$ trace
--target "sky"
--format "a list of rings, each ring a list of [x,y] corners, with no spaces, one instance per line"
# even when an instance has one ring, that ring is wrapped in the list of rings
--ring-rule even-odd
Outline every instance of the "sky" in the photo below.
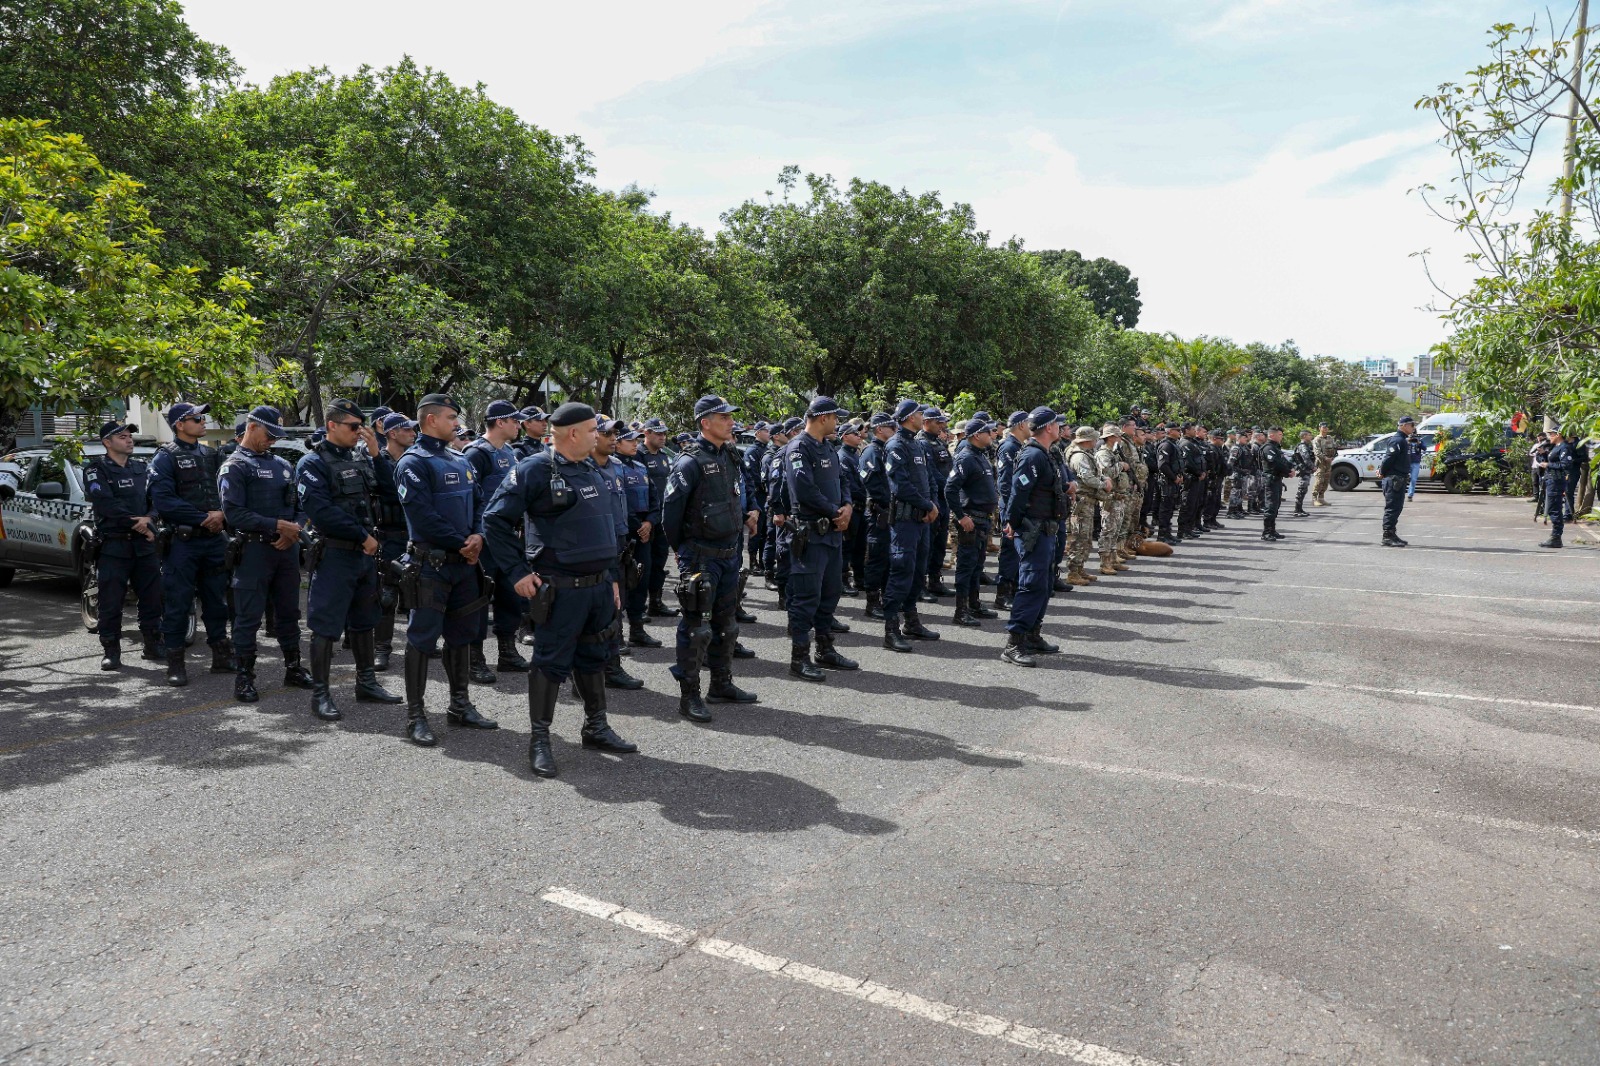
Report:
[[[1306,354],[1411,359],[1445,336],[1435,306],[1467,284],[1463,241],[1411,191],[1451,176],[1434,116],[1414,109],[1415,100],[1485,60],[1489,25],[1533,18],[1535,7],[1468,0],[792,0],[561,4],[476,0],[276,0],[271,4],[185,0],[191,26],[232,52],[253,82],[316,65],[341,73],[388,65],[407,54],[463,83],[478,83],[529,122],[585,141],[604,187],[635,185],[654,191],[656,208],[712,232],[731,206],[775,193],[781,167],[875,180],[973,205],[980,226],[996,241],[1017,237],[1030,249],[1067,248],[1125,263],[1141,281],[1142,329],[1274,343],[1293,339]]]

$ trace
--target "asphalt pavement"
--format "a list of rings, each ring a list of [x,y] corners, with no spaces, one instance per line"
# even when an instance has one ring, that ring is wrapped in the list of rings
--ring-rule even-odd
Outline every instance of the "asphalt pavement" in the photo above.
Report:
[[[473,690],[499,732],[445,731],[432,751],[402,741],[403,709],[354,702],[347,659],[335,678],[345,721],[321,725],[264,653],[260,705],[233,704],[230,679],[191,665],[192,685],[175,691],[131,651],[122,674],[101,674],[69,582],[21,576],[0,595],[0,1063],[1006,1063],[1600,1063],[1600,691],[1600,549],[1539,550],[1530,504],[1424,492],[1401,520],[1410,549],[1379,547],[1379,495],[1365,488],[1280,527],[1289,539],[1267,545],[1243,522],[1056,600],[1044,631],[1063,648],[1032,671],[1000,662],[1001,626],[957,630],[946,607],[923,610],[945,639],[896,656],[848,598],[840,647],[864,666],[817,686],[792,679],[775,596],[752,583],[754,661],[735,664],[759,705],[714,708],[710,727],[678,718],[669,646],[627,660],[647,690],[610,693],[612,723],[643,751],[620,759],[581,750],[571,692],[556,711],[558,780],[528,774],[525,677]],[[435,663],[430,702],[442,712],[443,674]]]

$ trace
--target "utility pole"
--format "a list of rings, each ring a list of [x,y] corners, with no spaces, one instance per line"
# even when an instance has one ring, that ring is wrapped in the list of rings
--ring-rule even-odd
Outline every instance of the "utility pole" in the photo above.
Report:
[[[1575,51],[1565,150],[1564,185],[1561,198],[1560,216],[1564,224],[1569,222],[1572,210],[1572,186],[1574,179],[1578,119],[1587,31],[1588,0],[1580,0],[1578,13]]]

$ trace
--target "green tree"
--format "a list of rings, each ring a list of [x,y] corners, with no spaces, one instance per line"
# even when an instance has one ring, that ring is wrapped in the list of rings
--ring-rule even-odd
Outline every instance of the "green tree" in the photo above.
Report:
[[[1187,341],[1170,332],[1152,344],[1140,370],[1150,381],[1163,402],[1190,417],[1209,421],[1224,409],[1228,387],[1250,366],[1250,354],[1229,340],[1200,336]]]
[[[138,197],[139,185],[126,176],[105,170],[79,136],[55,134],[44,121],[0,119],[0,409],[16,411],[38,403],[50,410],[100,411],[109,400],[135,395],[158,400],[189,394],[231,406],[242,403],[264,385],[252,354],[258,325],[244,310],[249,284],[238,274],[225,274],[213,287],[203,284],[196,269],[161,266],[161,236]]]
[[[1045,250],[1034,253],[1046,270],[1064,278],[1070,287],[1081,292],[1089,299],[1097,314],[1118,327],[1132,329],[1137,326],[1141,307],[1138,281],[1124,265],[1104,257],[1088,260],[1074,250]]]

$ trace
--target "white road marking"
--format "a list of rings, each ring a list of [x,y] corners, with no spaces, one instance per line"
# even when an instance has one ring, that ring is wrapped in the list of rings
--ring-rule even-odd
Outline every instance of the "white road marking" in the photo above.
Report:
[[[1562,711],[1573,711],[1600,716],[1600,707],[1574,704],[1505,697],[1450,693],[1427,690],[1392,688],[1328,681],[1291,678],[1256,677],[1252,680],[1273,684],[1300,685],[1312,687],[1377,694],[1452,700]]]
[[[824,970],[718,938],[701,936],[691,930],[559,887],[553,887],[539,897],[547,902],[639,931],[663,940],[692,948],[704,954],[841,995],[892,1008],[903,1013],[978,1035],[1069,1058],[1087,1066],[1163,1066],[1156,1061],[1001,1018],[959,1008],[874,982]]]
[[[1228,790],[1262,796],[1346,807],[1371,812],[1441,820],[1475,826],[1566,838],[1600,844],[1600,832],[1563,826],[1549,826],[1509,819],[1403,805],[1366,803],[1337,796],[1321,795],[1280,788],[1138,767],[1125,766],[982,746],[972,745],[962,749],[978,754],[1060,766],[1101,774]]]
[[[1411,597],[1416,596],[1509,602],[1527,602],[1551,605],[1568,605],[1600,607],[1600,600],[1572,600],[1537,597],[1498,596],[1475,594],[1459,594],[1435,592],[1344,587],[1313,586],[1287,583],[1253,582],[1253,586],[1318,591],[1330,591]]]
[[[1329,626],[1362,630],[1377,630],[1406,633],[1415,636],[1420,631],[1415,627],[1384,626],[1362,623],[1342,623],[1316,619],[1293,619],[1243,615],[1230,613],[1216,617],[1216,621],[1239,620],[1283,624],[1295,624],[1312,625],[1320,627]],[[1440,631],[1428,627],[1427,635],[1493,639],[1505,639],[1505,632],[1484,632]],[[1585,644],[1600,644],[1600,639],[1558,637],[1523,632],[1523,636],[1530,641],[1545,642],[1559,642]]]

